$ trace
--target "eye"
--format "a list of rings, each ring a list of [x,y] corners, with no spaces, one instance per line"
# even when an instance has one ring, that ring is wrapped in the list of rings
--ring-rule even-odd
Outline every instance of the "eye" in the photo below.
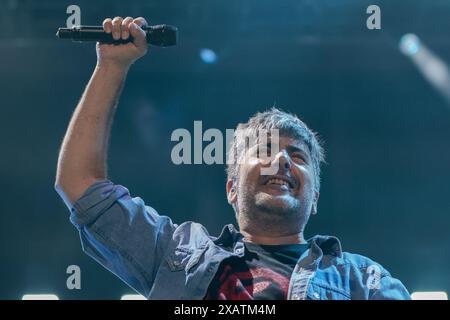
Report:
[[[302,153],[298,152],[294,152],[293,154],[292,152],[291,158],[295,160],[293,161],[300,161],[306,163],[306,161],[305,157]]]

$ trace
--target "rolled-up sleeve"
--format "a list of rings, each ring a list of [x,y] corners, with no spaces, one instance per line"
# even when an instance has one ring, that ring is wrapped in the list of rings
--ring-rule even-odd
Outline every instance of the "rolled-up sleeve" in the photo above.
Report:
[[[411,300],[411,297],[408,291],[401,281],[391,276],[384,268],[385,275],[381,278],[379,282],[378,289],[374,290],[369,299],[372,300]]]
[[[139,293],[147,297],[151,289],[156,273],[163,258],[164,252],[176,227],[168,217],[159,215],[153,208],[146,206],[143,200],[138,197],[131,197],[128,189],[120,185],[116,185],[107,179],[95,183],[89,187],[80,199],[76,201],[71,209],[70,221],[79,230],[83,251],[120,278]]]

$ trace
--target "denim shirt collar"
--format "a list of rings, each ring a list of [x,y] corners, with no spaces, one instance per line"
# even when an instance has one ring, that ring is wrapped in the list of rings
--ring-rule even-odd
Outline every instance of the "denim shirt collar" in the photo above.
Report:
[[[231,224],[227,224],[229,225],[225,225],[220,234],[217,238],[213,239],[214,244],[219,246],[240,256],[244,256],[244,245],[243,240],[244,236]]]
[[[331,255],[337,257],[342,257],[342,248],[340,240],[336,236],[321,235],[317,235],[307,240],[307,241],[311,246],[311,251],[317,251],[317,249],[320,249],[322,254],[327,255]],[[319,254],[319,252],[312,252],[316,254]]]
[[[330,255],[336,257],[342,257],[342,248],[340,242],[338,238],[333,236],[317,235],[307,240],[307,243],[310,244],[310,248],[304,252],[301,256],[299,260],[300,267],[315,269],[318,267],[324,255]]]
[[[303,256],[309,255],[312,260],[319,260],[324,255],[331,255],[337,257],[342,257],[342,248],[340,240],[336,236],[317,235],[307,240],[307,243],[310,244],[310,249],[305,252]],[[231,224],[227,224],[222,230],[218,237],[212,241],[216,244],[241,256],[244,252],[243,235]]]

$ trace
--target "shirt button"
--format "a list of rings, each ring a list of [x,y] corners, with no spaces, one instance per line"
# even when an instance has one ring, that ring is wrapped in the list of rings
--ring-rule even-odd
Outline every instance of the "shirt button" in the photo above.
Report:
[[[237,248],[239,249],[236,249],[236,253],[238,254],[242,253],[242,249],[241,248]]]
[[[318,292],[314,292],[313,295],[316,299],[319,299],[320,296]]]
[[[292,295],[292,299],[297,300],[299,300],[299,296],[297,294],[293,294],[295,295]]]

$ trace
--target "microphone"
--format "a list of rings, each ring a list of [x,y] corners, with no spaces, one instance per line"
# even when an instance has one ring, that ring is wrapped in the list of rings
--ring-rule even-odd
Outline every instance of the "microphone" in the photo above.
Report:
[[[102,26],[75,26],[71,28],[59,28],[56,35],[59,39],[70,39],[75,42],[97,42],[113,44],[125,44],[133,41],[131,34],[127,40],[122,39],[114,40],[111,33],[106,33]],[[163,24],[160,25],[140,27],[145,31],[147,43],[156,46],[165,47],[177,45],[178,31],[177,27]]]

